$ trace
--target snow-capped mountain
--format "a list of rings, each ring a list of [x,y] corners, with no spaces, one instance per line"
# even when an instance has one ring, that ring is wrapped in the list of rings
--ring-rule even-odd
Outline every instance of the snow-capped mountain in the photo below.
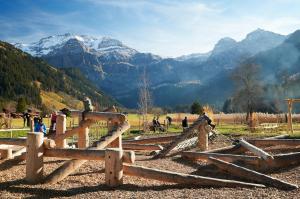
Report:
[[[223,103],[224,99],[229,96],[232,88],[230,77],[231,70],[245,61],[259,53],[273,48],[281,44],[287,37],[282,35],[260,29],[250,32],[241,42],[228,37],[219,40],[211,51],[207,53],[197,53],[176,58],[165,58],[149,53],[142,53],[132,48],[125,45],[120,41],[109,37],[95,37],[84,35],[64,34],[43,38],[36,42],[29,44],[15,44],[15,46],[35,56],[40,57],[55,67],[60,67],[64,68],[73,67],[79,68],[82,72],[100,88],[114,97],[121,103],[128,107],[136,107],[138,98],[137,94],[140,83],[141,74],[146,70],[149,81],[149,85],[153,91],[154,104],[160,106],[174,106],[178,104],[188,104],[195,100],[200,99],[204,102],[219,104]]]
[[[105,55],[113,53],[119,54],[122,57],[130,57],[137,53],[137,51],[133,49],[128,47],[121,42],[115,39],[108,37],[96,37],[84,35],[78,35],[68,33],[61,35],[50,36],[45,38],[40,39],[39,41],[28,44],[16,43],[14,45],[24,51],[34,56],[43,57],[41,56],[46,56],[50,53],[52,53],[56,50],[61,48],[70,40],[76,40],[84,46],[86,51],[100,55]]]

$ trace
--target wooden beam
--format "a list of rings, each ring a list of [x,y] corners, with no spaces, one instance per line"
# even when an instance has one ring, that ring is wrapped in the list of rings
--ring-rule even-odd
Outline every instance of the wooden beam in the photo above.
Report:
[[[284,139],[289,137],[289,135],[287,134],[282,134],[284,135],[279,135],[271,137],[265,138],[263,139],[267,140],[272,139],[270,140],[275,139]]]
[[[56,122],[56,135],[59,136],[63,134],[65,134],[66,128],[66,115],[62,114],[58,114],[60,115],[57,115]],[[67,139],[58,139],[54,140],[56,141],[56,146],[59,148],[66,148],[67,145],[66,140]]]
[[[272,177],[249,169],[244,167],[239,166],[235,164],[224,161],[216,158],[210,157],[209,158],[209,162],[215,165],[221,170],[234,175],[240,178],[262,184],[267,185],[281,189],[297,189],[298,187],[297,185],[291,184]]]
[[[75,160],[70,160],[65,163],[60,167],[50,174],[45,181],[45,183],[54,183],[58,182],[62,180],[72,173],[77,169],[83,164],[87,161],[85,160],[77,160],[73,159]],[[118,137],[124,132],[130,128],[130,125],[126,122],[119,127],[119,128],[112,132],[109,132],[109,136],[106,136],[104,141],[99,141],[95,143],[96,147],[90,147],[87,149],[102,149],[107,146],[107,145]]]
[[[164,148],[161,145],[149,144],[146,145],[138,144],[125,143],[125,145],[123,142],[123,149],[132,150],[145,151],[143,150],[148,151],[152,151],[161,150]]]
[[[244,147],[255,154],[256,155],[260,157],[265,160],[273,160],[273,159],[272,155],[271,155],[259,148],[253,145],[242,139],[238,141],[240,142],[239,143]]]
[[[122,149],[116,148],[110,148],[105,151],[105,179],[106,185],[110,186],[111,187],[115,187],[119,185],[123,184],[123,164],[122,159],[123,153]]]
[[[63,158],[72,159],[91,160],[104,160],[105,158],[105,149],[100,150],[84,149],[45,149],[44,154],[44,156],[49,157]],[[130,151],[124,151],[123,154],[123,161],[127,163],[134,163],[135,157],[135,156],[134,152]]]
[[[300,146],[300,139],[250,139],[246,141],[256,146],[261,147],[265,147],[277,145],[281,145],[294,146]]]
[[[235,144],[237,145],[232,145],[225,147],[214,149],[206,151],[203,152],[212,153],[230,153],[237,154],[242,153],[246,151],[247,150],[240,145],[241,144]]]
[[[170,136],[164,136],[151,138],[147,138],[135,140],[127,140],[125,141],[124,139],[123,144],[129,143],[127,144],[155,144],[164,143],[168,143],[172,141],[178,137],[178,135],[174,135]]]
[[[201,160],[208,161],[209,159],[209,157],[213,157],[221,159],[225,161],[231,162],[238,161],[251,161],[255,162],[260,160],[260,158],[256,156],[241,155],[227,154],[214,153],[200,152],[195,152],[185,151],[180,153],[183,158],[187,158],[193,160]]]
[[[85,148],[89,147],[89,128],[87,127],[84,127],[80,128],[80,129],[78,133],[78,148],[84,149]]]
[[[86,113],[85,114],[85,119],[97,120],[97,121],[101,120],[105,120],[105,121],[109,120],[118,121],[121,123],[124,123],[126,120],[126,116],[123,114],[119,113],[103,112],[88,112]]]
[[[200,125],[199,127],[198,138],[198,148],[202,151],[206,151],[208,148],[208,134],[207,130],[206,130],[204,125]]]
[[[26,142],[26,138],[0,138],[0,144],[15,145],[21,146],[25,146],[27,145]]]
[[[294,153],[280,154],[274,155],[274,160],[272,166],[271,164],[272,168],[270,169],[278,169],[286,167],[300,164],[300,152],[296,152]]]
[[[35,184],[40,182],[43,178],[43,151],[44,153],[43,140],[44,136],[43,133],[28,133],[27,136],[27,145],[26,152],[27,150],[26,159],[26,181],[29,183]]]
[[[148,179],[152,179],[160,181],[183,184],[198,185],[206,186],[221,187],[265,187],[264,185],[249,183],[242,182],[238,181],[221,179],[194,175],[185,174],[181,173],[174,172],[150,168],[139,166],[135,166],[131,165],[123,164],[123,171],[125,175],[135,176],[144,178]]]

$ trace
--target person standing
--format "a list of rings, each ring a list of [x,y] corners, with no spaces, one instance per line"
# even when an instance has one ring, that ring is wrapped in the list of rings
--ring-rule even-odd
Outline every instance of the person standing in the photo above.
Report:
[[[183,129],[188,128],[188,121],[186,116],[182,121],[182,125]]]

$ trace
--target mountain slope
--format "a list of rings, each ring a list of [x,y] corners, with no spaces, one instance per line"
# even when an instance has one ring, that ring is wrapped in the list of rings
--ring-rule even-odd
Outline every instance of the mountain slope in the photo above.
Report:
[[[16,101],[19,97],[25,97],[28,104],[33,104],[39,107],[42,105],[41,95],[41,91],[50,92],[60,92],[65,93],[78,99],[82,100],[84,96],[88,96],[92,98],[93,101],[99,105],[116,103],[116,102],[106,95],[90,83],[90,81],[85,78],[78,69],[73,68],[63,69],[64,70],[57,69],[49,65],[44,61],[38,58],[35,58],[28,54],[23,52],[22,51],[7,43],[0,41],[0,95],[3,100],[12,100]]]
[[[137,95],[140,82],[140,76],[146,71],[149,81],[149,85],[152,90],[154,98],[154,105],[159,105],[174,106],[196,100],[208,99],[211,104],[220,104],[223,96],[214,97],[216,92],[224,93],[224,88],[231,90],[227,73],[246,60],[260,52],[266,51],[281,44],[285,40],[285,36],[259,29],[250,33],[241,41],[236,41],[230,38],[222,38],[209,53],[189,55],[176,58],[162,58],[156,55],[149,53],[142,53],[125,45],[118,40],[106,37],[98,38],[82,35],[77,35],[67,34],[48,37],[28,45],[22,44],[14,44],[18,47],[36,56],[39,56],[52,65],[59,68],[74,67],[79,68],[85,75],[89,79],[98,87],[111,95],[124,105],[130,107],[136,107],[138,99]],[[218,87],[214,83],[222,80],[224,81]],[[214,89],[202,90],[210,87],[210,85],[214,85]]]

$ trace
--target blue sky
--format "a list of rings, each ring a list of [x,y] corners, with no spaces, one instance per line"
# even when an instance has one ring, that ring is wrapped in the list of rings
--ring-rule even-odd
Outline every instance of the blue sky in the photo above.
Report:
[[[180,0],[122,0],[8,0],[0,0],[0,39],[10,42],[21,42],[25,43],[36,41],[42,37],[69,32],[79,34],[86,34],[96,36],[109,36],[120,40],[127,45],[143,52],[151,52],[166,57],[174,57],[185,54],[205,52],[211,50],[216,42],[223,37],[231,37],[237,40],[241,40],[251,31],[260,28],[283,34],[288,34],[300,28],[300,0]]]

